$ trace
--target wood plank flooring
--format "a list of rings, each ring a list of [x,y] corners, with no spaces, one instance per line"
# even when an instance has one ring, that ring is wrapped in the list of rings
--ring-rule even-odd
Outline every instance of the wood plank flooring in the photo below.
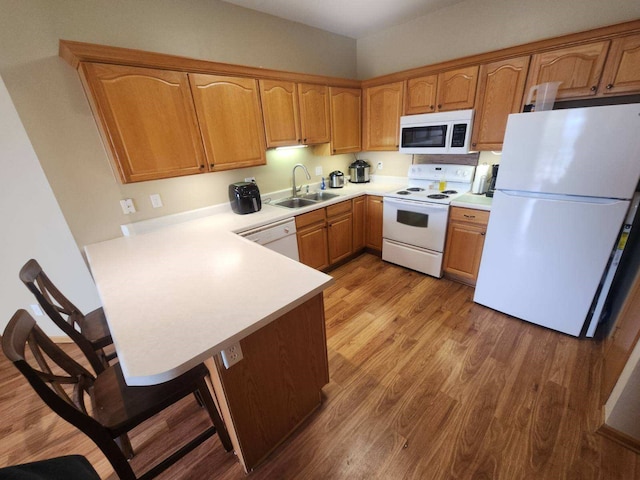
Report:
[[[301,428],[249,476],[254,479],[589,479],[640,479],[640,456],[595,433],[601,421],[599,397],[602,363],[599,343],[575,339],[509,317],[472,303],[473,289],[444,279],[440,280],[382,262],[378,257],[366,254],[331,272],[337,282],[324,293],[331,381],[324,389],[324,403]],[[85,454],[103,478],[116,479],[108,463],[92,443],[49,411],[4,356],[0,358],[0,466],[71,453]],[[206,415],[190,397],[135,431],[131,441],[137,453],[131,464],[139,472],[154,457],[206,422]],[[245,477],[233,454],[226,454],[216,438],[207,442],[158,478],[166,479],[241,479]]]

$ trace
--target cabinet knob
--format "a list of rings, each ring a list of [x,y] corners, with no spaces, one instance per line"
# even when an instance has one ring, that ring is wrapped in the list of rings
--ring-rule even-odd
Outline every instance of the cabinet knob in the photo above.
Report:
[[[336,151],[336,149],[333,149],[334,154]]]
[[[308,142],[307,141],[307,138],[304,138],[304,143]]]
[[[429,108],[432,110],[434,110],[434,105],[430,105]]]
[[[438,104],[438,109],[441,109],[442,107],[442,105],[440,104]]]
[[[482,232],[481,235],[481,236],[485,236],[486,232]]]
[[[204,164],[200,165],[199,169],[200,167],[200,169],[204,169],[204,165],[202,165]]]
[[[477,144],[476,143],[472,143],[472,145],[474,148]]]
[[[470,218],[471,219],[475,218],[475,215],[470,215],[464,214],[465,219],[466,218]]]
[[[611,89],[613,88],[613,84],[607,84],[606,87],[606,89]]]
[[[594,92],[597,90],[597,86],[593,86],[589,89]]]
[[[212,168],[214,168],[214,164],[212,162],[210,165],[210,168],[214,169]]]

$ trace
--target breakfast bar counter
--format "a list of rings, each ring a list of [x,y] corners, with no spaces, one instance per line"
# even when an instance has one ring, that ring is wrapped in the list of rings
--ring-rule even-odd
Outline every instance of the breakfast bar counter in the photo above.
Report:
[[[203,361],[210,369],[213,390],[239,459],[247,471],[251,470],[298,426],[320,403],[322,386],[329,382],[322,291],[334,281],[331,277],[220,228],[213,216],[171,226],[147,234],[119,238],[87,246],[85,250],[107,318],[124,376],[129,385],[145,385],[161,383],[177,376]],[[244,359],[226,369],[218,353],[236,343],[240,344]]]

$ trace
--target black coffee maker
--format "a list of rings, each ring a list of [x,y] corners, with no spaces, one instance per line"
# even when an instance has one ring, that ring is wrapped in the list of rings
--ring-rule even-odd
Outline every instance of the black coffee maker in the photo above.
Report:
[[[492,177],[490,181],[489,187],[486,193],[487,198],[488,197],[493,197],[494,195],[495,188],[498,172],[499,166],[499,164],[492,165]]]

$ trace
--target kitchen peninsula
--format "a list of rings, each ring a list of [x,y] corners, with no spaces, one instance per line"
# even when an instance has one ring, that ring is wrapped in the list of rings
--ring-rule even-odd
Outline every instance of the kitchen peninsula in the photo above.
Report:
[[[104,307],[126,381],[131,385],[157,384],[172,378],[203,361],[210,369],[213,390],[239,459],[246,471],[250,471],[320,405],[321,389],[329,380],[322,291],[334,281],[331,277],[262,247],[218,227],[214,216],[170,226],[148,234],[114,239],[85,247],[87,256]],[[236,343],[240,345],[244,359],[226,369],[218,353]]]

